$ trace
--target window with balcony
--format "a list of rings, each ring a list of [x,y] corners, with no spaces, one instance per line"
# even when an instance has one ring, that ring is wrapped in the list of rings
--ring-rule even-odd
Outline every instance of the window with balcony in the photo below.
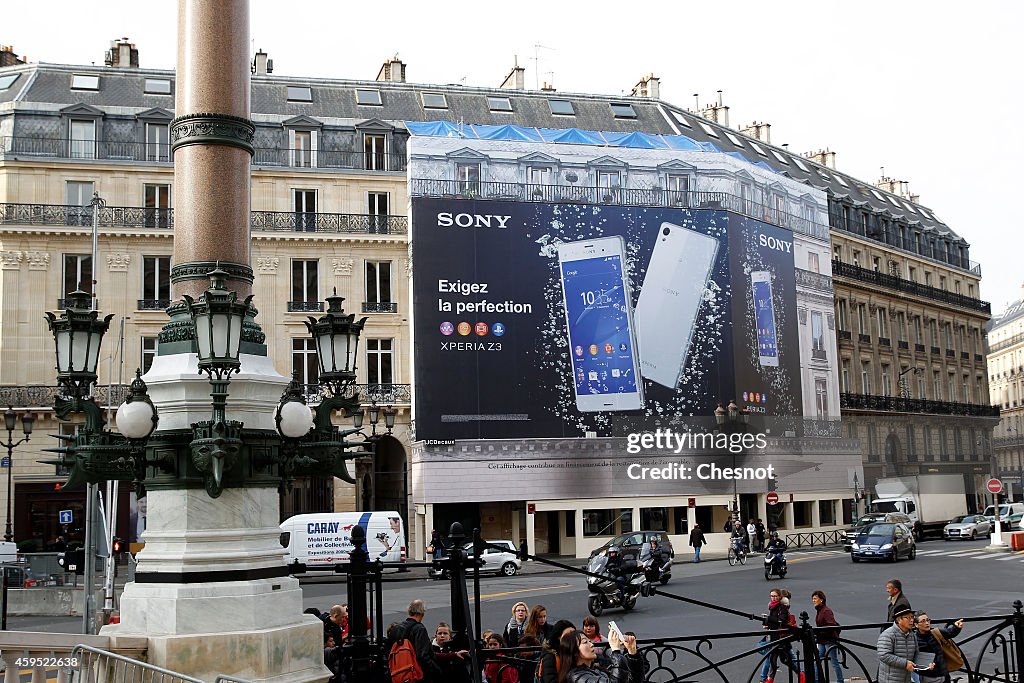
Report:
[[[955,374],[951,372],[948,376],[947,382],[948,386],[948,400],[951,402],[957,402],[958,398],[957,385],[958,383]]]
[[[932,384],[932,400],[938,401],[942,401],[942,384],[940,371],[933,371]]]
[[[290,165],[297,168],[311,168],[316,167],[316,150],[318,139],[318,130],[288,130],[289,139]]]
[[[367,342],[367,384],[393,384],[393,339],[379,339],[369,338]]]
[[[363,313],[382,313],[397,312],[397,305],[392,298],[392,263],[388,261],[365,261],[365,297],[363,308]]]
[[[883,396],[892,396],[892,387],[890,366],[887,364],[882,364],[881,367],[882,393]]]
[[[456,180],[458,184],[458,192],[462,194],[479,195],[480,191],[480,183],[481,171],[480,164],[476,163],[457,163],[455,167]]]
[[[862,393],[867,395],[871,393],[871,376],[870,361],[861,361],[861,381]]]
[[[157,337],[153,336],[142,336],[141,340],[140,355],[141,367],[143,374],[148,373],[157,354]]]
[[[527,181],[529,185],[547,186],[552,184],[552,169],[548,166],[531,166],[527,168]],[[543,193],[543,187],[536,188]]]
[[[815,378],[815,392],[816,412],[818,419],[827,419],[828,415],[828,391],[827,380],[823,378]]]
[[[70,157],[77,159],[96,159],[96,121],[91,119],[87,120],[72,119],[69,126],[70,144]]]
[[[850,359],[843,359],[841,363],[841,373],[842,391],[845,393],[852,393],[851,378],[851,374]]]
[[[92,257],[87,254],[63,254],[63,285],[62,298],[78,290],[91,294],[93,290],[93,280]]]
[[[824,323],[823,314],[818,311],[812,311],[810,316],[811,320],[812,350],[812,358],[822,360],[827,358],[824,339]]]
[[[386,141],[386,136],[381,134],[364,134],[364,162],[366,170],[377,170],[382,171],[388,169],[386,153],[387,151]]]
[[[143,265],[142,297],[138,302],[138,310],[162,310],[170,306],[170,278],[171,256],[143,256]]]
[[[669,202],[671,206],[689,206],[690,176],[685,174],[669,174],[667,177],[667,189]]]
[[[383,234],[388,233],[389,192],[380,192],[372,191],[367,193],[367,210],[369,222],[369,229],[371,233]]]
[[[291,290],[291,296],[288,306],[288,311],[317,311],[322,310],[322,304],[319,297],[318,278],[318,259],[292,259],[291,264],[292,277]]]
[[[90,181],[66,181],[65,186],[65,221],[67,225],[82,226],[92,226],[92,209],[91,204],[95,190],[95,183]]]
[[[317,384],[319,379],[319,364],[314,340],[308,337],[292,338],[292,371],[300,384],[307,385]]]
[[[295,230],[299,231],[316,232],[317,191],[308,189],[293,189],[293,206],[295,214]]]
[[[170,226],[171,220],[170,185],[164,184],[144,184],[144,204],[145,208],[144,223],[146,227],[153,227],[166,228]]]
[[[146,149],[146,161],[166,162],[170,160],[169,139],[169,124],[155,123],[146,122],[145,127]]]

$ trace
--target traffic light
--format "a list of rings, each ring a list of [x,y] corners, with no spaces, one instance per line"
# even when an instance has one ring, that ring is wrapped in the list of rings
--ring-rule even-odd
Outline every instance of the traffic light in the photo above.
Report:
[[[78,549],[65,552],[58,556],[58,564],[63,568],[65,572],[72,572],[79,575],[84,575],[84,549]]]
[[[768,479],[768,491],[773,492],[778,492],[778,481],[777,474]]]
[[[112,549],[115,554],[122,552],[123,544],[123,540],[118,537],[114,537],[112,543]]]

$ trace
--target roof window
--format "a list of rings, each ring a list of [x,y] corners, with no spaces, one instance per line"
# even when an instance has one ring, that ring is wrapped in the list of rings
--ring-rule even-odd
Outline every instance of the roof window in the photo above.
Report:
[[[356,96],[357,104],[362,105],[374,105],[378,106],[382,105],[381,95],[379,90],[372,90],[356,89]]]
[[[718,134],[714,128],[702,121],[697,122],[705,132],[712,137],[719,138]]]
[[[422,104],[424,108],[441,109],[447,109],[448,105],[446,100],[446,96],[442,93],[424,92],[421,95]]]
[[[510,98],[506,97],[498,97],[488,96],[487,99],[488,108],[492,111],[511,112],[512,108]]]
[[[71,88],[77,90],[89,90],[98,91],[99,87],[99,76],[95,75],[81,75],[75,74],[72,78]]]
[[[0,76],[0,91],[6,90],[10,88],[13,84],[20,76],[20,74],[9,74],[11,75]]]
[[[287,86],[287,100],[294,102],[312,102],[312,97],[311,88],[307,86]]]
[[[610,103],[610,107],[615,118],[624,119],[633,119],[637,118],[636,112],[631,104],[627,103]]]
[[[727,131],[726,130],[725,134],[728,139],[735,145],[742,148],[743,146],[741,139],[732,133]]]
[[[171,81],[167,79],[154,79],[146,78],[144,82],[144,93],[149,94],[158,94],[167,95],[171,94]]]
[[[563,115],[574,116],[575,114],[574,108],[571,102],[566,100],[548,100],[550,110],[553,115]]]
[[[773,156],[780,162],[784,164],[788,165],[788,160],[776,150],[772,149],[771,151]]]
[[[767,157],[767,154],[761,146],[754,142],[750,142],[748,143],[754,151],[760,155]]]

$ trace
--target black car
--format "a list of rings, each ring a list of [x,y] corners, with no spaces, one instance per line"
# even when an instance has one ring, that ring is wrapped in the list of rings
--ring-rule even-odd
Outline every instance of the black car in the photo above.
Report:
[[[639,531],[618,535],[597,548],[590,553],[590,559],[606,550],[613,545],[618,547],[623,556],[632,556],[639,561],[641,548],[650,542],[650,538],[656,538],[661,549],[670,557],[674,557],[674,552],[671,542],[667,533],[663,531]]]
[[[916,542],[909,526],[901,523],[880,523],[865,527],[852,542],[851,553],[852,562],[858,562],[862,560],[883,559],[895,562],[902,557],[913,560],[916,556]]]

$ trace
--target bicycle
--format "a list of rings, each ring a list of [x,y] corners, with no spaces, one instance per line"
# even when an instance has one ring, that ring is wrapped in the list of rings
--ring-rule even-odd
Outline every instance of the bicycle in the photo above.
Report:
[[[737,561],[742,565],[746,564],[747,554],[743,542],[737,539],[736,541],[732,543],[728,550],[728,561],[730,566],[735,566]]]

